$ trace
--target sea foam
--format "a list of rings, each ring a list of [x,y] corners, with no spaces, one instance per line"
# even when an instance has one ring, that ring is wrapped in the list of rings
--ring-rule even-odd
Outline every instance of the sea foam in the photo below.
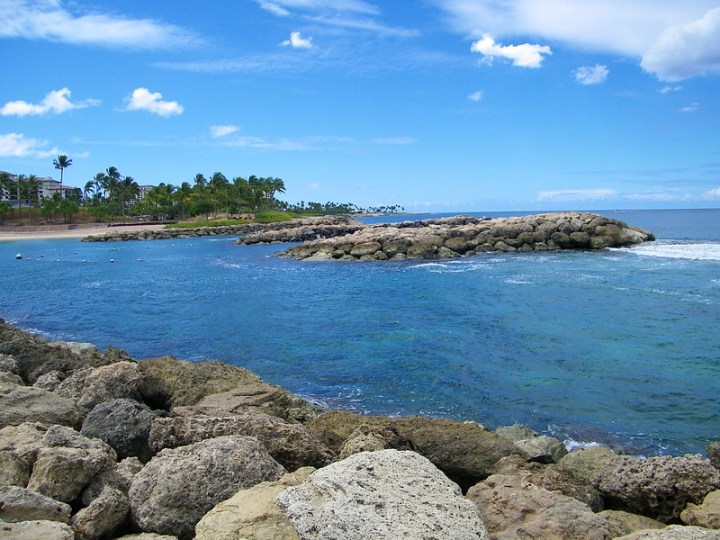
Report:
[[[679,259],[714,261],[720,261],[720,243],[712,242],[695,243],[697,242],[667,243],[660,242],[656,243],[647,243],[630,249],[629,252],[636,255],[653,257]]]

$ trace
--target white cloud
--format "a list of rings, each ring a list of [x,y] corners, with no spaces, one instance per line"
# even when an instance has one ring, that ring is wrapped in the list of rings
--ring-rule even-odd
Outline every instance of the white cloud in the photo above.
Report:
[[[540,68],[544,59],[543,54],[551,55],[552,53],[549,46],[535,45],[526,43],[519,45],[512,45],[504,46],[497,43],[491,35],[487,34],[483,34],[482,38],[471,44],[471,51],[479,53],[483,55],[483,62],[490,63],[498,57],[511,60],[514,66],[532,68]]]
[[[686,79],[694,76],[720,72],[720,6],[706,12],[702,18],[668,27],[658,38],[650,48],[643,56],[641,64],[646,71],[656,74],[663,81],[676,81]]]
[[[720,188],[716,188],[706,192],[705,195],[708,198],[716,198],[720,199]]]
[[[79,109],[99,105],[101,101],[93,99],[89,99],[74,103],[69,100],[71,93],[67,87],[62,89],[49,92],[39,104],[32,104],[21,100],[8,102],[0,110],[0,115],[9,116],[42,115],[48,113],[53,113],[60,114],[75,109]]]
[[[695,102],[692,103],[682,108],[681,107],[680,111],[686,113],[691,113],[697,111],[699,108],[699,103]]]
[[[537,194],[537,201],[573,201],[596,200],[604,200],[615,196],[619,193],[613,189],[599,188],[594,189],[578,189],[558,190],[542,191]]]
[[[141,87],[134,90],[126,100],[127,104],[126,110],[142,110],[165,117],[173,115],[179,115],[183,113],[184,109],[182,105],[175,101],[167,101],[162,99],[162,95],[158,92],[151,92],[146,88]]]
[[[668,85],[663,87],[658,90],[658,93],[663,94],[667,94],[672,92],[676,92],[682,90],[683,87],[678,85],[672,86]]]
[[[321,187],[320,183],[316,182],[311,182],[313,183],[308,184],[307,187],[312,190],[316,190],[320,188]]]
[[[677,80],[720,70],[720,49],[717,45],[720,11],[717,0],[655,0],[650,4],[645,0],[510,0],[431,0],[445,12],[449,23],[457,32],[478,36],[487,33],[504,38],[532,35],[539,39],[552,40],[587,50],[618,54],[635,59],[642,58],[643,68],[665,80]]]
[[[312,41],[312,37],[306,38],[302,38],[300,31],[292,31],[289,39],[282,42],[281,45],[284,46],[290,46],[294,48],[302,48],[309,49],[313,47]]]
[[[261,8],[274,14],[281,17],[286,17],[290,15],[290,12],[279,5],[277,3],[260,0],[259,4]]]
[[[375,144],[386,145],[410,145],[416,143],[416,139],[412,137],[382,137],[380,138],[376,138],[371,141]]]
[[[599,84],[605,81],[609,73],[609,69],[605,65],[597,64],[594,66],[581,66],[574,72],[576,81],[580,84],[585,85],[592,85]]]
[[[211,134],[213,138],[221,138],[236,132],[239,130],[239,127],[232,125],[216,125],[210,127]]]
[[[482,100],[484,96],[484,92],[481,90],[474,92],[467,96],[469,100],[474,102],[478,102]]]
[[[278,15],[285,16],[291,14],[290,10],[294,9],[302,11],[322,11],[349,12],[370,15],[380,15],[380,10],[375,6],[362,0],[275,0],[269,1],[263,0],[259,0],[260,7]]]
[[[22,134],[12,133],[0,134],[0,157],[36,158],[42,159],[57,155],[61,153],[58,149],[54,147],[49,149],[47,147],[49,143],[47,141],[26,137]]]
[[[147,19],[135,19],[97,12],[87,13],[72,13],[69,6],[65,8],[63,0],[3,0],[0,4],[0,37],[11,38],[38,39],[80,45],[98,45],[116,47],[129,47],[146,49],[174,47],[185,47],[198,44],[200,40],[191,33],[178,27]],[[70,5],[76,9],[77,2]]]

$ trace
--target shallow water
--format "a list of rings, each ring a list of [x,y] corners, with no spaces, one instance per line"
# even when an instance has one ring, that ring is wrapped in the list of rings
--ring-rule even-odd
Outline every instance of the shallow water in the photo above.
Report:
[[[490,254],[450,261],[382,263],[304,263],[275,257],[278,246],[235,246],[232,237],[107,244],[64,240],[0,243],[0,316],[17,325],[59,339],[117,345],[139,358],[170,353],[187,359],[218,359],[248,367],[270,381],[332,406],[379,414],[418,414],[476,420],[490,427],[518,422],[562,438],[581,442],[600,441],[642,454],[702,452],[706,441],[720,436],[720,213],[716,211],[624,212],[603,214],[655,231],[661,240],[635,248],[597,252]]]

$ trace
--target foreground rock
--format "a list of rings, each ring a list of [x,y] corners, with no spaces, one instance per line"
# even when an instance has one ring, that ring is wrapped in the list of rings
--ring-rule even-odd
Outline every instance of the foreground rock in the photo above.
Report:
[[[135,477],[129,492],[130,503],[133,520],[144,531],[175,535],[181,539],[192,538],[196,524],[209,510],[241,489],[250,487],[264,481],[279,479],[286,472],[254,438],[241,436],[224,436],[177,448],[164,450],[151,460]]]
[[[368,226],[345,236],[310,241],[288,249],[283,253],[297,259],[324,260],[394,260],[451,258],[492,251],[514,252],[551,251],[566,249],[598,249],[630,246],[655,239],[653,234],[638,228],[631,228],[623,222],[594,214],[568,212],[507,218],[487,219],[464,216],[431,220]]]
[[[364,540],[370,538],[386,538],[474,540],[489,538],[476,507],[461,495],[459,487],[450,481],[426,459],[414,452],[391,450],[364,452],[319,470],[298,486],[287,489],[278,496],[278,503],[285,511],[291,523],[303,539],[323,539],[336,538]]]

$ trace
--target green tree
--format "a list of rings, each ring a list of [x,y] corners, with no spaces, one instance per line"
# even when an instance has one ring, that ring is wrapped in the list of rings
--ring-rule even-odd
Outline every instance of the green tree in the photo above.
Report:
[[[52,222],[54,220],[54,216],[58,211],[58,207],[60,199],[59,194],[57,197],[53,196],[45,199],[44,200],[41,207],[41,212],[43,216],[48,220]]]
[[[0,201],[0,225],[4,224],[4,222],[5,216],[10,214],[12,210],[11,206],[8,202],[4,201]]]
[[[59,169],[61,174],[60,181],[60,186],[61,192],[64,198],[64,194],[62,190],[63,182],[64,170],[72,165],[72,159],[69,159],[67,155],[62,154],[57,156],[57,157],[53,162],[55,169]]]
[[[77,213],[79,209],[79,204],[75,201],[70,199],[62,198],[58,204],[58,210],[62,213],[65,223],[71,223],[73,214]]]

